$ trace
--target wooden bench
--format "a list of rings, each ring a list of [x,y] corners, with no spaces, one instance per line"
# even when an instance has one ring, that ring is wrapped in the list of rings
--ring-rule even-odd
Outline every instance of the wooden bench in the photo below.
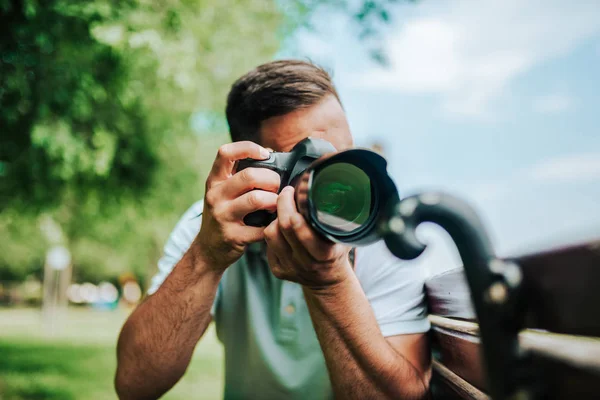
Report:
[[[531,361],[523,367],[528,369],[538,398],[567,399],[600,399],[600,241],[539,253],[510,260],[520,266],[523,273],[523,286],[524,328],[519,335],[519,347],[531,355]],[[425,284],[430,311],[431,333],[434,351],[432,392],[435,398],[462,399],[487,399],[487,386],[482,359],[478,326],[463,268],[455,269],[431,278]]]
[[[433,222],[445,229],[455,244],[465,267],[432,277],[425,283],[432,327],[431,334],[434,355],[432,390],[434,398],[451,399],[487,399],[490,394],[497,400],[516,399],[600,399],[600,240],[560,249],[503,260],[496,256],[484,226],[474,210],[463,200],[447,194],[431,192],[410,196],[393,205],[381,231],[389,249],[400,259],[413,259],[421,255],[426,246],[417,239],[416,228],[423,222]]]

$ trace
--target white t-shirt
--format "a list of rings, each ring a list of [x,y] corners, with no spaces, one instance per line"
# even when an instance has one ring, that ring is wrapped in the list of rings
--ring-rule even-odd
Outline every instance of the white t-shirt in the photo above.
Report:
[[[226,369],[225,398],[295,399],[314,398],[333,398],[325,362],[307,308],[300,285],[275,278],[271,273],[260,244],[251,245],[240,260],[227,269],[220,283],[212,312],[219,338],[225,347]],[[381,240],[373,245],[356,248],[355,272],[373,310],[382,333],[386,337],[402,334],[421,333],[429,330],[424,295],[424,272],[414,263],[398,260],[390,252]],[[148,294],[154,293],[189,247],[200,229],[202,204],[199,200],[184,214],[169,237],[158,265],[160,271],[154,276]]]

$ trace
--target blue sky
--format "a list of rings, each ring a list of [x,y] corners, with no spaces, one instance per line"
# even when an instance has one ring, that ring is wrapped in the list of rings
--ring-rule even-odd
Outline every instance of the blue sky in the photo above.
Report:
[[[368,145],[375,140],[384,143],[390,171],[403,195],[430,189],[443,190],[460,196],[474,205],[484,220],[500,256],[521,254],[560,244],[569,244],[600,236],[600,2],[594,0],[575,2],[550,1],[491,0],[469,1],[460,0],[447,2],[423,1],[417,4],[396,7],[393,25],[384,29],[381,39],[391,63],[384,69],[369,59],[364,43],[357,40],[357,27],[344,16],[324,10],[315,14],[315,31],[304,31],[298,34],[294,43],[282,56],[308,57],[332,71],[358,145]],[[418,233],[432,245],[421,261],[434,272],[456,265],[458,260],[449,240],[438,228],[425,227]]]

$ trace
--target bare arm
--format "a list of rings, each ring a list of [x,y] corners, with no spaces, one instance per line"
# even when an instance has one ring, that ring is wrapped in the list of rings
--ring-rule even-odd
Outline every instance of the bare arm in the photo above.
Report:
[[[233,170],[235,161],[243,158],[266,159],[269,153],[263,148],[251,142],[236,142],[221,147],[206,183],[206,191],[200,231],[190,247],[155,294],[147,298],[132,314],[124,326],[119,338],[117,353],[118,365],[115,380],[115,386],[120,399],[156,399],[172,387],[182,376],[187,368],[195,347],[211,320],[210,311],[216,295],[218,285],[224,271],[242,255],[247,245],[263,239],[264,229],[245,225],[242,218],[249,213],[258,210],[275,210],[280,180],[279,175],[267,169],[248,168],[235,174]]]
[[[345,280],[336,285],[323,289],[315,290],[305,287],[304,291],[310,314],[326,360],[333,388],[337,398],[350,399],[386,398],[395,399],[421,399],[427,396],[430,372],[429,367],[429,351],[425,334],[399,335],[386,339],[382,335],[372,310],[354,273],[350,273]]]
[[[211,320],[210,311],[222,272],[210,268],[207,263],[189,250],[156,293],[145,300],[132,314],[124,326],[120,335],[117,348],[118,366],[115,384],[120,399],[154,399],[159,397],[172,387],[183,375],[189,363],[195,347]]]
[[[264,230],[268,248],[267,254],[272,272],[275,276],[302,284],[313,323],[325,357],[331,381],[336,397],[346,399],[420,399],[427,396],[430,371],[429,352],[425,335],[399,335],[387,339],[383,337],[372,310],[348,259],[348,248],[325,240],[316,235],[296,209],[291,188],[284,188],[278,199],[278,218]]]

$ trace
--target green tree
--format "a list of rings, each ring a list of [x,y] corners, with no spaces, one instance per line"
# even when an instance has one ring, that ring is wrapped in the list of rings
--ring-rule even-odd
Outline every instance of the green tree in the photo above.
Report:
[[[74,253],[75,273],[97,280],[122,270],[133,269],[140,274],[155,260],[166,234],[181,211],[202,195],[203,172],[211,161],[217,146],[226,139],[226,131],[209,126],[195,136],[190,130],[190,118],[195,111],[222,112],[227,89],[234,78],[258,63],[272,58],[282,40],[278,33],[289,29],[289,21],[274,2],[259,0],[240,3],[232,0],[196,1],[124,1],[92,0],[75,2],[56,0],[42,2],[1,0],[0,5],[0,235],[6,238],[0,246],[0,266],[12,276],[24,276],[14,271],[40,267],[46,240],[38,227],[41,216],[51,217],[62,228],[64,239]]]
[[[60,229],[60,238],[72,250],[76,273],[80,279],[101,280],[131,269],[143,278],[149,266],[154,265],[168,232],[181,212],[202,195],[204,178],[218,145],[228,139],[222,117],[227,90],[235,78],[259,63],[271,59],[284,41],[300,24],[305,24],[318,7],[326,4],[349,11],[368,35],[375,19],[389,20],[385,10],[393,1],[363,1],[352,8],[343,0],[248,0],[241,2],[234,0],[44,0],[0,0],[0,238],[0,279],[23,279],[28,273],[40,271],[48,239],[39,226],[50,218]],[[194,116],[197,128],[193,133],[190,120]]]

